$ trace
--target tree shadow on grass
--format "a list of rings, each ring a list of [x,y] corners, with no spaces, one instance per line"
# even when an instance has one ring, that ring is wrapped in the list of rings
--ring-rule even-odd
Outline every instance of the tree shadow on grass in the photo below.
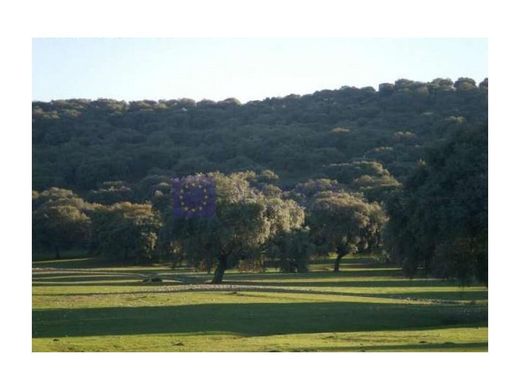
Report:
[[[389,280],[370,280],[366,281],[350,280],[325,282],[321,281],[317,282],[308,281],[302,282],[283,281],[278,283],[254,281],[244,281],[238,280],[234,281],[227,279],[226,284],[249,286],[270,287],[336,287],[340,288],[357,287],[369,287],[373,288],[384,287],[434,287],[453,286],[450,284],[446,284],[441,281],[419,280],[405,280],[401,279]],[[122,278],[121,282],[113,281],[118,278],[111,278],[107,280],[103,280],[91,278],[77,279],[71,280],[33,280],[33,286],[82,286],[86,285],[91,286],[131,286],[142,285],[141,280],[136,278],[135,281]],[[212,279],[210,277],[200,279],[201,282]]]
[[[129,281],[142,280],[145,275],[139,275],[134,275],[68,275],[64,276],[62,275],[51,277],[37,277],[33,278],[33,284],[37,285],[40,284],[47,285],[55,283],[56,284],[70,283],[74,284],[83,283],[108,282],[112,282],[116,283],[117,280],[125,281]]]
[[[370,297],[392,298],[397,299],[427,300],[465,301],[488,300],[488,295],[487,291],[475,291],[460,289],[461,290],[447,291],[435,291],[392,293],[366,293],[368,294],[360,293],[359,295]]]
[[[180,282],[172,280],[173,281],[166,281],[155,283],[145,283],[141,280],[130,281],[128,280],[124,280],[120,282],[90,282],[86,281],[82,282],[33,282],[33,287],[92,287],[96,286],[101,287],[144,287],[152,285],[163,286],[177,286]],[[72,293],[68,292],[65,294],[69,295]]]
[[[399,351],[405,352],[410,351],[427,352],[440,351],[438,352],[447,351],[487,351],[489,343],[485,342],[460,343],[447,342],[443,343],[434,343],[412,344],[373,345],[347,346],[343,347],[339,346],[327,347],[320,347],[318,351],[341,352],[339,351],[350,352],[370,352]]]
[[[443,287],[458,286],[457,282],[437,279],[406,279],[385,274],[375,274],[356,272],[342,272],[338,273],[326,272],[314,272],[307,274],[264,273],[246,274],[236,274],[230,273],[225,276],[225,284],[238,284],[247,286],[270,286],[299,287],[368,287],[372,288],[383,287]],[[99,286],[106,286],[137,285],[134,281],[123,282],[124,279],[136,279],[136,282],[141,280],[144,274],[149,274],[154,272],[148,272],[119,274],[115,271],[113,275],[109,273],[102,275],[93,273],[75,274],[63,274],[34,275],[33,280],[33,285],[58,286],[74,286],[83,283]],[[165,279],[181,279],[186,276],[181,273],[157,272]],[[192,280],[202,282],[211,279],[211,275],[202,273],[198,274],[188,274]],[[365,276],[389,276],[385,279],[358,280]],[[117,282],[118,278],[121,282]]]
[[[208,304],[177,306],[137,307],[125,307],[33,310],[33,338],[46,337],[87,336],[147,334],[170,333],[228,333],[246,336],[305,333],[418,329],[463,326],[487,326],[487,311],[480,307],[465,307],[444,305],[377,304],[373,303],[328,302],[324,303],[272,303]]]
[[[442,280],[428,279],[413,279],[391,278],[379,280],[357,280],[354,278],[350,279],[326,281],[309,279],[304,281],[297,281],[285,280],[274,283],[270,281],[265,281],[261,280],[257,281],[251,280],[242,280],[238,279],[234,280],[227,278],[225,283],[234,283],[242,285],[261,286],[275,286],[277,285],[289,287],[368,287],[372,288],[383,287],[448,287],[457,286],[459,284]]]
[[[49,287],[66,286],[142,286],[145,278],[150,275],[158,275],[163,281],[160,285],[175,285],[185,281],[186,279],[203,282],[211,278],[207,274],[194,276],[161,272],[121,273],[114,272],[108,273],[98,272],[100,273],[87,273],[63,274],[59,273],[42,275],[33,275],[32,286],[45,286]]]
[[[76,258],[54,259],[46,259],[42,260],[34,259],[32,262],[32,268],[45,268],[50,267],[64,269],[71,269],[89,267],[105,267],[113,265],[118,263],[108,261],[104,259],[96,257],[80,257]]]
[[[463,303],[467,301],[487,300],[488,296],[487,291],[471,291],[466,290],[450,291],[414,292],[397,294],[392,292],[382,293],[330,291],[317,290],[289,289],[282,286],[263,287],[260,289],[254,286],[230,285],[228,289],[215,290],[213,285],[179,285],[179,283],[164,283],[153,285],[146,285],[136,282],[133,286],[150,287],[150,289],[123,291],[114,291],[108,292],[104,291],[94,292],[74,292],[66,291],[62,293],[34,293],[35,296],[94,296],[115,295],[154,294],[170,294],[196,292],[226,293],[238,291],[242,293],[273,293],[323,295],[334,296],[361,297],[388,299],[398,299],[424,301],[447,301],[445,303]],[[161,289],[161,287],[170,287],[179,287],[172,289]],[[128,286],[128,284],[117,284],[117,286]]]
[[[231,280],[235,279],[248,280],[255,280],[300,279],[335,279],[361,277],[404,277],[401,270],[396,268],[377,268],[371,269],[361,268],[359,269],[351,269],[341,270],[340,272],[322,271],[313,271],[306,273],[284,273],[280,272],[252,273],[230,273],[225,275],[225,279]]]
[[[139,271],[105,271],[89,270],[84,272],[74,271],[61,271],[41,272],[33,272],[33,280],[60,279],[70,278],[70,280],[74,280],[83,278],[87,279],[90,278],[101,277],[105,278],[109,277],[113,278],[134,277],[138,277],[144,274],[158,273],[151,271],[147,272]]]

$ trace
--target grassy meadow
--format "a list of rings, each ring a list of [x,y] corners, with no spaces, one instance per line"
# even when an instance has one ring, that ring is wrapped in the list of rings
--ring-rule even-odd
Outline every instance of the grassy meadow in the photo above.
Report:
[[[331,272],[332,264],[330,260],[312,263],[308,274],[286,274],[271,270],[262,273],[227,271],[222,286],[207,285],[211,275],[186,269],[172,269],[165,265],[143,266],[109,266],[95,259],[50,260],[33,262],[33,351],[343,351],[487,351],[488,343],[487,314],[487,288],[483,286],[461,287],[455,282],[432,279],[409,279],[402,276],[399,269],[379,264],[370,258],[353,257],[344,260],[340,273]],[[162,283],[143,283],[143,277],[156,273],[163,279]]]

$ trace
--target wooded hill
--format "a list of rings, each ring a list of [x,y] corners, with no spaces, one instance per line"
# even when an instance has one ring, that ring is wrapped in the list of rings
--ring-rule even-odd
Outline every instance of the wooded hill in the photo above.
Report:
[[[33,102],[33,188],[39,191],[52,187],[70,188],[94,201],[100,192],[112,191],[113,201],[130,199],[154,177],[181,176],[198,172],[220,171],[224,173],[248,170],[260,171],[270,169],[280,176],[279,187],[289,189],[309,179],[328,177],[345,184],[370,187],[373,183],[395,185],[395,180],[402,181],[413,172],[429,147],[450,137],[458,128],[483,126],[487,121],[487,79],[478,84],[473,79],[461,78],[454,83],[448,79],[438,79],[425,83],[401,79],[392,84],[380,84],[378,92],[371,87],[363,88],[345,87],[335,90],[323,90],[304,96],[292,95],[281,98],[269,98],[244,104],[233,98],[218,102],[203,100],[198,102],[188,99],[151,101],[147,100],[129,102],[104,99],[93,100],[77,99]],[[147,198],[145,190],[138,198]]]

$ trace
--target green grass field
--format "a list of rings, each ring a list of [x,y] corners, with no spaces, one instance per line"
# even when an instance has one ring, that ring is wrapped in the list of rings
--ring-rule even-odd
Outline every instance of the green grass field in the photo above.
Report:
[[[172,271],[168,266],[133,267],[106,266],[98,260],[82,259],[38,261],[33,263],[33,351],[487,351],[488,341],[487,318],[487,288],[483,286],[461,287],[456,283],[431,279],[407,279],[402,276],[399,269],[382,266],[370,259],[352,258],[345,260],[340,273],[330,272],[331,263],[327,261],[312,264],[309,274],[282,274],[274,270],[262,273],[226,272],[225,285],[215,286],[204,284],[211,276],[184,269]],[[147,284],[142,282],[142,276],[157,272],[163,279],[162,283]]]

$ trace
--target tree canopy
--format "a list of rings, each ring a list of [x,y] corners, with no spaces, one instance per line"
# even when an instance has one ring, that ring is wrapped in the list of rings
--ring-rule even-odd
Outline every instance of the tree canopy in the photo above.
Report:
[[[400,181],[413,171],[416,161],[424,156],[425,148],[432,142],[447,136],[463,121],[470,124],[481,123],[487,119],[487,80],[483,81],[478,88],[472,79],[462,78],[454,82],[445,78],[423,83],[402,79],[384,85],[379,89],[346,87],[336,90],[324,90],[302,96],[292,95],[241,104],[232,98],[221,102],[195,101],[189,99],[127,102],[108,99],[89,100],[83,99],[56,100],[49,102],[33,102],[33,187],[39,191],[52,187],[69,188],[81,194],[92,191],[88,199],[106,202],[110,196],[115,201],[129,200],[123,188],[106,183],[122,181],[131,187],[147,177],[156,175],[181,176],[217,170],[226,173],[249,170],[277,172],[283,189],[311,179],[331,177],[328,167],[335,164],[346,164],[361,160],[381,163],[391,176]]]
[[[133,259],[137,261],[149,260],[152,259],[157,242],[158,236],[158,232],[161,226],[161,221],[158,213],[154,210],[150,204],[135,204],[128,202],[122,202],[107,206],[100,206],[96,207],[92,215],[93,233],[93,244],[101,254],[111,257],[120,258],[124,260]]]
[[[396,193],[387,206],[390,220],[386,230],[386,244],[389,252],[396,262],[401,263],[405,271],[410,275],[415,275],[421,268],[425,273],[443,277],[455,277],[466,282],[475,279],[487,282],[487,218],[488,214],[487,165],[487,125],[477,128],[469,127],[456,132],[451,139],[432,148],[424,161],[420,163],[415,172],[406,182],[402,190]]]
[[[251,186],[248,180],[251,176],[247,172],[227,175],[216,173],[209,174],[215,179],[217,190],[217,200],[216,215],[212,218],[177,218],[170,216],[170,231],[169,236],[172,241],[172,247],[181,248],[179,254],[193,263],[217,263],[212,283],[221,283],[226,269],[236,265],[239,260],[247,259],[259,254],[269,239],[281,233],[286,233],[303,225],[304,219],[303,209],[291,200],[284,200],[278,197],[270,197]]]
[[[317,244],[324,247],[329,251],[333,251],[337,254],[334,271],[339,272],[340,260],[346,255],[369,249],[376,249],[380,242],[380,233],[386,217],[382,208],[378,203],[369,203],[360,197],[349,193],[326,191],[318,194],[314,199],[308,214],[308,222]]]
[[[92,209],[91,205],[81,199],[72,191],[53,187],[40,193],[33,191],[33,221],[32,225],[33,233],[33,245],[36,250],[53,251],[56,258],[61,258],[61,250],[65,249],[82,247],[85,248],[88,246],[91,220],[88,214]]]

